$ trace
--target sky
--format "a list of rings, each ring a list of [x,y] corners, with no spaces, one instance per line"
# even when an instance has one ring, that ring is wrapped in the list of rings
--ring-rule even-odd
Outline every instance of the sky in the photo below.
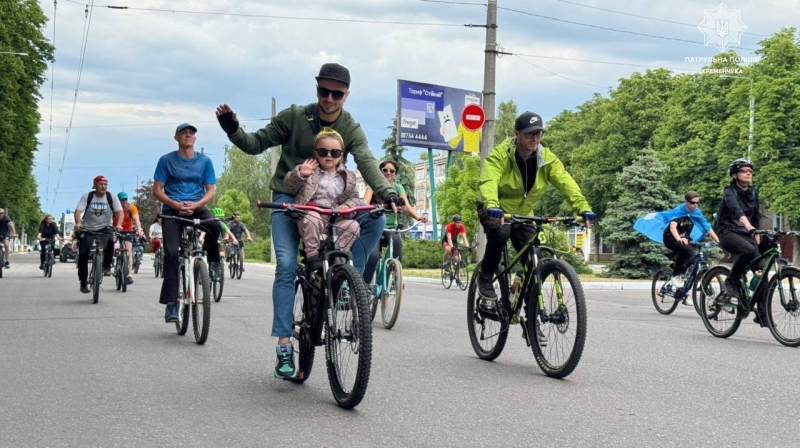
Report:
[[[101,173],[109,179],[109,191],[133,193],[136,183],[151,179],[159,156],[178,148],[172,134],[179,123],[190,122],[198,128],[196,145],[212,158],[218,176],[223,170],[224,146],[229,143],[213,114],[218,104],[228,103],[250,132],[265,126],[271,113],[271,97],[276,99],[278,112],[290,105],[316,103],[314,78],[324,62],[337,62],[349,68],[353,81],[345,108],[361,123],[375,157],[383,155],[382,145],[397,109],[397,79],[483,91],[485,28],[463,26],[486,24],[484,0],[449,0],[445,2],[414,0],[205,0],[105,0],[59,0],[54,14],[53,1],[39,1],[49,20],[44,35],[55,42],[55,65],[48,69],[39,104],[41,119],[34,170],[43,211],[56,214],[73,209],[82,193],[91,190],[92,178]],[[705,20],[705,11],[719,7],[719,1],[547,0],[499,0],[497,42],[507,54],[497,60],[496,102],[514,99],[520,111],[530,110],[541,114],[545,122],[564,110],[572,110],[596,94],[605,95],[623,78],[650,68],[667,67],[676,72],[697,72],[706,64],[686,59],[712,57],[719,49],[704,43],[704,34],[696,27]],[[759,41],[781,29],[800,22],[800,0],[750,0],[725,3],[747,28],[732,48],[741,56],[751,56]],[[423,148],[408,148],[406,158],[417,161]],[[87,20],[85,3],[95,3]],[[138,9],[111,9],[108,5],[134,7]]]

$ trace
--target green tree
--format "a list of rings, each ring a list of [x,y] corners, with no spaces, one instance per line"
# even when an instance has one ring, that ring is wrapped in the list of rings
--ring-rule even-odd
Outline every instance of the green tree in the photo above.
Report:
[[[599,229],[605,240],[616,247],[617,251],[608,267],[608,274],[628,278],[649,278],[655,268],[667,265],[669,261],[665,255],[666,251],[663,246],[650,240],[632,228],[636,219],[654,211],[663,211],[671,208],[680,201],[679,197],[665,185],[662,179],[669,168],[657,159],[653,150],[649,148],[640,153],[639,157],[629,166],[624,168],[615,179],[623,190],[618,200],[609,204],[606,215],[600,223]]]
[[[16,222],[18,230],[26,229],[30,233],[34,233],[42,216],[35,182],[32,172],[33,162],[37,144],[36,136],[39,131],[40,115],[38,111],[39,90],[45,79],[45,74],[49,61],[53,61],[53,48],[42,33],[48,20],[35,0],[0,1],[0,49],[10,52],[27,53],[27,57],[5,54],[0,54],[0,139],[0,166],[2,170],[2,180],[0,184],[0,205],[10,211],[10,217]]]
[[[155,197],[152,192],[153,188],[153,180],[150,179],[138,186],[135,191],[135,195],[133,198],[133,202],[136,206],[138,210],[141,222],[145,232],[147,232],[150,225],[161,212],[162,210],[162,204]]]
[[[225,210],[226,214],[230,215],[238,210],[241,214],[241,219],[248,227],[248,228],[254,224],[254,216],[249,209],[250,201],[245,193],[235,189],[229,189],[217,200],[217,205]]]
[[[476,208],[478,196],[480,169],[480,157],[466,156],[462,158],[463,168],[452,166],[445,181],[437,187],[435,195],[438,217],[441,223],[447,223],[453,214],[460,214],[467,229],[468,239],[472,242],[478,227]]]
[[[495,123],[495,130],[494,141],[496,144],[510,137],[514,137],[514,126],[516,118],[519,115],[516,103],[512,100],[508,100],[506,101],[501,101],[497,109],[497,117]]]
[[[265,201],[271,200],[271,192],[269,185],[271,178],[270,150],[264,153],[254,156],[247,154],[235,147],[224,146],[225,157],[222,173],[217,180],[217,190],[214,204],[224,209],[226,214],[231,215],[235,210],[222,204],[220,199],[231,189],[235,190],[244,194],[245,198],[251,198],[253,202],[245,204],[238,204],[236,210],[242,212],[243,220],[245,211],[251,214],[253,218],[250,222],[246,222],[252,234],[265,238],[270,235],[270,215],[268,209],[259,209],[254,202],[260,200]]]
[[[399,165],[395,181],[403,186],[412,208],[416,203],[415,190],[415,172],[413,168],[413,164],[403,156],[406,148],[397,144],[397,119],[393,118],[392,125],[387,127],[391,131],[389,136],[382,141],[382,148],[384,151],[384,158],[381,160],[391,160],[395,162]],[[399,219],[399,223],[406,227],[411,225],[414,221],[406,214],[400,214]]]

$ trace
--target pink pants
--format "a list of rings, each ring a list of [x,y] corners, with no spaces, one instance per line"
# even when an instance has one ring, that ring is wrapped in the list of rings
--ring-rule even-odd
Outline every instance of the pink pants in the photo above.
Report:
[[[307,212],[309,213],[297,222],[298,230],[304,244],[307,257],[311,257],[319,254],[320,240],[321,236],[326,234],[326,229],[328,218],[321,218],[319,214],[315,212]],[[351,246],[354,241],[359,235],[360,227],[357,221],[350,219],[339,219],[335,225],[339,230],[339,247],[346,252]]]

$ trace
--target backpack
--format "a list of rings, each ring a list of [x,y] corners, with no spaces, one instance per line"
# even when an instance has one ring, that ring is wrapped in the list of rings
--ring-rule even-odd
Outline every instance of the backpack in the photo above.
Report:
[[[96,191],[97,190],[91,190],[87,195],[87,200],[84,211],[84,215],[89,209],[90,205],[92,201],[92,197]],[[113,208],[113,201],[111,193],[107,191],[106,194],[106,199],[113,216],[114,211]]]
[[[720,217],[722,213],[722,210],[724,206],[724,196],[718,210],[713,216],[712,228],[716,234],[719,232]],[[752,184],[750,190],[751,194],[751,198],[755,201],[757,200],[757,190]],[[723,197],[724,195],[724,189],[723,191]],[[724,187],[727,188],[728,186]]]

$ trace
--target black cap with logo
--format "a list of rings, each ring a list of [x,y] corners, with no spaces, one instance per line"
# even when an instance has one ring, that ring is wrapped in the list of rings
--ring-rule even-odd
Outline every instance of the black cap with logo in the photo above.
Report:
[[[345,67],[336,63],[327,63],[322,65],[319,74],[316,78],[317,81],[324,79],[329,79],[341,82],[345,84],[349,87],[351,80],[349,70]]]
[[[533,112],[527,111],[518,116],[515,122],[515,130],[521,133],[529,133],[535,131],[544,129],[544,124],[541,116]]]

